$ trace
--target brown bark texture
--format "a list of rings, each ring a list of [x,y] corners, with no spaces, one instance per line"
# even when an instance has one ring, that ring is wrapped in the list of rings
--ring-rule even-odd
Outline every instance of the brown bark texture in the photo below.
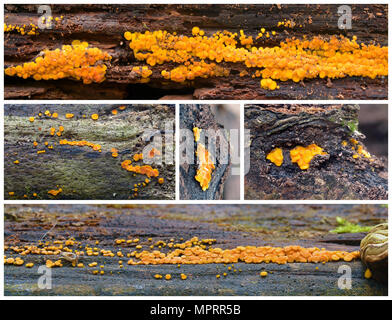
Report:
[[[68,79],[47,81],[9,77],[5,77],[5,99],[170,99],[174,96],[178,99],[216,100],[306,99],[364,99],[368,100],[387,99],[387,78],[375,78],[348,77],[331,81],[324,79],[314,79],[296,83],[289,81],[279,83],[280,89],[272,91],[261,89],[259,79],[250,76],[239,77],[242,66],[232,63],[225,63],[224,67],[231,69],[229,77],[196,78],[196,80],[179,83],[165,80],[161,74],[161,70],[175,68],[173,62],[155,66],[149,82],[144,84],[139,83],[141,79],[135,72],[131,72],[132,67],[145,64],[136,60],[123,36],[125,31],[139,32],[163,30],[191,36],[192,27],[199,26],[209,35],[222,30],[237,32],[242,29],[248,35],[256,37],[261,28],[274,29],[279,21],[292,19],[304,27],[278,31],[277,37],[258,39],[256,45],[274,46],[292,36],[300,38],[304,35],[311,37],[316,35],[327,36],[342,34],[349,37],[357,36],[359,42],[387,45],[388,34],[387,30],[388,20],[387,5],[351,5],[353,18],[351,30],[338,30],[338,5],[218,5],[198,4],[188,5],[52,5],[52,16],[65,16],[54,28],[41,30],[39,35],[26,36],[15,32],[5,33],[4,56],[5,67],[30,61],[46,49],[55,49],[76,39],[86,41],[92,46],[107,51],[113,58],[109,65],[104,83],[84,85],[79,82]],[[38,22],[37,5],[16,5],[6,4],[5,9],[5,20],[7,24],[20,25]]]

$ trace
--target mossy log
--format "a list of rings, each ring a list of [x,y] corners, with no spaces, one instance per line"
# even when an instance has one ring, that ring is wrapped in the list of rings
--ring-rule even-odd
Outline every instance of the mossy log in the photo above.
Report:
[[[359,42],[387,45],[388,5],[351,5],[353,17],[351,30],[338,30],[338,5],[219,5],[215,4],[189,5],[76,5],[52,5],[52,15],[65,17],[51,29],[39,30],[40,34],[30,36],[17,33],[5,33],[4,62],[5,67],[30,61],[45,49],[55,49],[76,39],[85,41],[111,54],[113,58],[107,72],[106,79],[103,83],[86,85],[71,80],[39,81],[5,76],[5,99],[169,99],[172,94],[178,98],[246,100],[257,99],[362,99],[370,100],[387,99],[387,78],[371,78],[351,77],[329,81],[325,79],[306,80],[300,83],[290,81],[279,83],[280,90],[268,91],[260,87],[259,79],[250,76],[239,77],[242,66],[229,63],[223,65],[231,70],[229,77],[209,78],[200,78],[182,83],[167,81],[161,75],[162,70],[172,69],[175,65],[168,63],[155,66],[149,82],[145,84],[140,84],[140,78],[135,72],[131,72],[133,66],[144,65],[135,59],[123,36],[125,31],[140,32],[159,30],[166,30],[180,34],[191,35],[192,26],[199,26],[209,35],[222,30],[237,32],[242,29],[248,35],[256,37],[262,26],[268,30],[277,29],[277,36],[257,40],[257,45],[272,47],[289,37],[294,36],[301,38],[304,34],[309,37],[317,35],[326,36],[342,34],[349,37],[357,36]],[[5,22],[16,26],[38,21],[37,5],[16,5],[6,4],[5,9]],[[277,22],[291,19],[304,27],[285,30],[277,28]]]
[[[4,179],[5,199],[164,199],[175,199],[175,177],[174,152],[175,148],[174,123],[175,107],[170,105],[87,105],[5,105],[4,151],[5,155]],[[159,177],[164,177],[165,183],[159,184],[157,178],[150,178],[150,182],[145,187],[137,184],[145,182],[147,176],[127,171],[121,167],[121,162],[155,145],[159,138],[162,138],[162,148],[157,147],[161,154],[154,157],[151,166],[159,170]],[[85,140],[101,146],[102,152],[94,151],[93,148],[58,144],[61,139],[72,141]],[[64,131],[60,137],[50,135],[50,128],[55,128],[57,133],[60,126],[64,126]],[[51,190],[57,190],[62,187],[62,192],[55,197],[47,193]],[[58,114],[58,118],[45,116],[45,110]],[[117,149],[119,154],[116,158],[112,156],[111,148]],[[98,114],[100,118],[96,121],[91,119],[91,114]],[[72,119],[65,119],[65,113],[75,114]],[[133,162],[133,165],[145,165],[144,161]],[[30,116],[35,116],[35,122],[28,121]],[[136,197],[134,190],[135,183],[138,189]],[[118,106],[126,106],[125,110],[120,110]],[[38,150],[45,150],[45,153],[37,154]],[[113,109],[117,109],[117,114],[112,114]],[[35,148],[33,144],[35,140],[38,144]]]
[[[216,200],[223,199],[224,184],[229,174],[230,166],[230,144],[228,140],[228,135],[221,125],[218,124],[211,109],[211,105],[189,104],[184,105],[180,105],[180,130],[183,131],[180,136],[180,175],[179,179],[180,187],[180,199],[185,200]],[[212,172],[208,189],[203,191],[199,183],[195,178],[199,166],[198,161],[198,157],[195,152],[197,149],[197,144],[203,142],[210,152],[210,154],[215,163],[215,168]],[[200,142],[195,142],[193,135],[193,128],[201,128],[200,138]],[[185,157],[190,150],[194,150],[193,162],[189,164]],[[192,134],[187,136],[184,131]],[[217,134],[215,141],[213,134]],[[190,161],[193,158],[188,154]],[[216,153],[212,152],[215,147]],[[212,135],[207,131],[211,130]]]
[[[137,244],[114,245],[115,239],[140,239],[139,243],[148,251],[151,244],[160,241],[169,242],[172,237],[175,243],[180,243],[196,236],[200,239],[217,239],[213,247],[226,249],[238,246],[276,246],[297,245],[347,251],[359,250],[359,242],[365,234],[328,235],[328,230],[336,226],[336,215],[366,225],[373,225],[387,220],[388,208],[376,205],[217,205],[96,205],[9,205],[5,205],[4,241],[6,246],[18,246],[35,244],[41,239],[45,241],[66,240],[72,237],[86,246],[115,251],[121,249],[124,254],[134,251]],[[52,289],[38,289],[37,282],[41,275],[36,271],[48,259],[57,260],[60,256],[50,255],[27,255],[22,257],[26,263],[33,262],[34,266],[29,269],[24,266],[4,265],[4,295],[9,296],[37,295],[66,296],[80,295],[111,296],[145,295],[198,296],[295,296],[388,295],[388,286],[363,277],[365,269],[360,260],[348,262],[308,263],[269,264],[237,263],[229,270],[224,264],[180,265],[127,265],[127,258],[82,255],[79,260],[86,267],[77,269],[64,261],[64,267],[52,269]],[[342,275],[338,270],[343,265],[351,267],[352,290],[338,289],[338,280]],[[92,261],[104,266],[104,275],[94,275],[92,270],[101,269],[88,267]],[[171,274],[171,281],[154,279],[155,274]],[[10,250],[5,251],[7,257],[19,256]],[[260,278],[260,270],[267,270],[267,278]],[[157,250],[168,252],[170,248],[166,246]],[[188,278],[181,281],[180,273],[186,274]],[[119,269],[118,260],[122,260],[124,267]],[[217,274],[221,275],[220,279],[215,278]],[[221,276],[226,271],[227,277]]]
[[[249,130],[249,138],[245,142],[245,158],[250,159],[248,172],[245,177],[245,199],[310,199],[323,200],[327,199],[384,200],[388,198],[387,160],[373,156],[367,158],[357,153],[358,147],[366,148],[360,141],[366,138],[357,131],[359,105],[353,105],[254,105],[250,105],[245,107],[245,128]],[[310,168],[302,171],[297,164],[291,161],[290,150],[299,145],[305,146],[315,144],[323,148],[327,155],[316,155],[310,163]],[[284,159],[282,166],[277,166],[265,158],[274,148],[282,148]]]

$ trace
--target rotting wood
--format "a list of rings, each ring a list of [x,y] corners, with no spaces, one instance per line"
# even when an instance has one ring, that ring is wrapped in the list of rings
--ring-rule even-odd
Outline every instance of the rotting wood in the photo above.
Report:
[[[330,82],[326,79],[307,80],[302,83],[282,82],[279,90],[270,91],[260,88],[259,78],[254,79],[249,76],[239,77],[240,67],[233,64],[226,64],[232,71],[228,77],[222,78],[196,79],[190,82],[178,83],[165,80],[160,73],[163,69],[172,68],[173,64],[166,64],[154,67],[149,83],[139,84],[139,78],[131,71],[132,67],[144,64],[135,60],[123,37],[125,31],[138,32],[164,30],[181,34],[190,35],[193,26],[199,26],[209,35],[219,30],[238,32],[241,28],[245,33],[255,37],[261,28],[276,28],[277,22],[286,19],[293,19],[304,28],[296,28],[281,32],[273,39],[260,40],[258,44],[265,46],[275,46],[290,36],[300,37],[305,36],[342,34],[349,37],[357,36],[359,41],[366,43],[374,42],[387,46],[387,30],[388,18],[387,5],[351,5],[353,17],[352,30],[340,30],[337,25],[339,5],[164,5],[60,5],[52,6],[52,15],[64,15],[64,19],[55,28],[41,31],[38,36],[29,36],[12,33],[5,33],[4,58],[5,66],[29,61],[38,55],[44,49],[55,49],[76,39],[87,41],[92,45],[108,51],[113,57],[105,82],[98,84],[83,85],[71,80],[44,81],[24,80],[5,76],[5,99],[12,99],[112,99],[157,99],[173,95],[191,95],[197,100],[208,99],[240,99],[244,100],[259,99],[364,99],[368,100],[387,99],[387,79],[379,78],[375,79],[354,77],[334,80]],[[27,24],[38,19],[37,5],[14,5],[6,4],[5,9],[6,23],[20,25]]]
[[[334,106],[306,105],[250,105],[245,107],[245,128],[250,129],[250,135],[246,142],[247,153],[245,158],[249,160],[249,170],[245,177],[245,199],[314,199],[318,200],[333,199],[361,199],[376,200],[387,199],[388,192],[386,159],[379,159],[373,155],[370,159],[360,155],[356,155],[358,146],[364,147],[361,142],[352,143],[351,138],[357,141],[365,138],[357,131],[359,105],[338,105]],[[296,163],[292,163],[290,156],[290,150],[297,146],[306,146],[315,144],[323,148],[327,155],[317,156],[311,161],[309,170],[301,170]],[[265,158],[275,148],[282,148],[285,162],[279,167]]]
[[[125,110],[121,111],[117,105],[5,105],[5,199],[13,199],[139,199],[175,199],[175,172],[174,105],[125,105]],[[150,182],[145,187],[141,186],[147,177],[127,171],[121,167],[121,162],[127,159],[131,159],[134,154],[143,152],[145,148],[156,142],[158,137],[162,138],[161,154],[152,159],[159,162],[150,165],[159,170],[159,177],[164,177],[164,184],[159,184],[157,178],[149,178]],[[58,144],[61,139],[72,141],[85,140],[100,145],[103,152],[97,152],[90,148]],[[65,128],[61,137],[50,136],[50,127],[57,129],[61,125]],[[44,113],[46,109],[59,114],[58,118],[46,117]],[[55,196],[49,195],[47,191],[62,188],[62,192]],[[118,149],[118,157],[114,158],[111,151],[112,147]],[[95,122],[90,118],[93,113],[99,114],[99,119]],[[65,113],[73,113],[74,117],[70,119],[65,118]],[[35,115],[35,120],[32,124],[28,118]],[[37,150],[46,150],[45,154],[37,154]],[[34,148],[33,141],[38,141],[38,146]],[[133,196],[136,183],[137,197]],[[112,114],[113,109],[119,110],[116,115]],[[134,165],[142,165],[146,163],[134,162]],[[54,147],[49,149],[45,142]],[[37,113],[43,113],[41,120]],[[171,163],[165,162],[171,158]],[[13,191],[14,195],[8,193]],[[18,164],[13,163],[18,160]]]
[[[185,157],[187,150],[197,150],[197,144],[193,137],[193,128],[197,127],[202,130],[201,137],[205,138],[206,146],[210,151],[214,148],[209,144],[213,143],[213,137],[208,131],[212,132],[216,134],[215,147],[216,154],[215,159],[215,168],[212,173],[211,181],[207,190],[203,191],[199,183],[195,178],[198,167],[198,162],[196,154],[194,154],[193,163],[180,163],[180,175],[179,179],[180,187],[180,199],[185,200],[189,199],[208,200],[214,200],[223,199],[223,190],[225,182],[229,174],[230,166],[230,145],[226,131],[217,122],[214,116],[210,105],[206,105],[192,104],[180,105],[180,130],[187,130],[187,132],[192,134],[190,139],[182,133],[180,136],[180,151]],[[219,162],[222,159],[227,159],[224,163]]]
[[[333,228],[336,214],[351,221],[367,225],[373,225],[387,220],[388,209],[377,205],[248,205],[131,205],[11,205],[4,207],[7,217],[4,224],[5,246],[34,244],[46,234],[43,241],[66,240],[72,237],[88,246],[109,249],[116,253],[120,247],[124,254],[135,250],[136,244],[117,246],[113,244],[116,238],[131,239],[138,238],[145,248],[159,240],[169,241],[172,237],[176,243],[182,238],[186,240],[196,236],[200,239],[213,238],[218,241],[212,247],[231,248],[240,245],[271,246],[300,245],[306,247],[318,247],[330,250],[358,251],[360,235],[328,235],[328,230]],[[68,263],[64,263],[64,267],[52,269],[53,278],[51,290],[40,290],[37,286],[37,268],[48,259],[54,260],[57,256],[26,255],[23,260],[36,263],[32,269],[8,265],[4,266],[4,295],[176,295],[242,295],[246,296],[297,295],[305,296],[314,295],[388,295],[388,286],[363,277],[364,268],[360,261],[344,262],[330,262],[325,264],[295,263],[285,265],[236,263],[230,272],[224,264],[186,265],[150,265],[128,266],[125,258],[82,256],[79,261],[85,264],[85,268],[74,268]],[[353,285],[352,290],[340,290],[336,282],[342,274],[337,271],[341,265],[350,265]],[[92,268],[86,266],[92,262],[98,262],[98,266],[104,265],[105,275],[92,275]],[[171,281],[154,279],[153,274],[172,274]],[[259,274],[262,269],[269,272],[267,278],[261,278]],[[118,260],[124,260],[125,268],[119,268]],[[180,279],[181,272],[188,276],[186,281]],[[341,242],[344,237],[356,242]],[[5,254],[10,257],[14,256],[9,249]],[[227,277],[222,276],[223,272],[228,273]],[[218,280],[215,274],[222,274]],[[170,250],[166,246],[162,251]]]

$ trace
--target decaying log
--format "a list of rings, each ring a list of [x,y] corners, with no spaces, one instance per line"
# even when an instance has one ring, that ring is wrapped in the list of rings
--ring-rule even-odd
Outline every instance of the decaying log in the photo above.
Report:
[[[369,159],[362,156],[354,158],[355,151],[350,143],[351,139],[361,140],[365,137],[357,131],[359,105],[332,105],[328,106],[320,105],[250,105],[245,108],[245,127],[250,130],[250,137],[245,146],[247,149],[245,158],[250,157],[249,170],[245,177],[245,199],[367,199],[376,200],[387,199],[388,192],[387,181],[387,160],[373,156]],[[324,156],[317,156],[311,161],[309,170],[301,170],[296,163],[292,163],[290,159],[290,150],[298,145],[307,146],[314,143],[323,148],[328,155]],[[283,149],[284,161],[280,168],[266,159],[267,154],[277,147]],[[347,142],[347,146],[342,145],[343,140]]]
[[[143,65],[143,62],[136,61],[123,36],[125,31],[140,32],[159,30],[166,30],[180,34],[191,35],[192,26],[199,26],[209,35],[221,30],[237,32],[242,29],[248,35],[256,37],[261,28],[274,29],[279,21],[294,19],[298,25],[304,27],[278,31],[277,37],[257,39],[257,45],[273,47],[292,35],[301,39],[303,35],[310,37],[317,35],[326,36],[342,34],[349,37],[357,36],[359,42],[387,45],[388,5],[351,5],[353,17],[351,30],[338,30],[338,5],[207,5],[155,5],[52,5],[52,14],[56,16],[63,15],[63,20],[51,29],[39,30],[41,34],[31,36],[12,33],[5,33],[4,58],[4,66],[9,66],[30,61],[45,49],[55,49],[76,39],[85,41],[110,53],[113,57],[107,72],[107,79],[104,83],[85,85],[72,80],[38,81],[5,76],[5,99],[158,99],[172,95],[191,95],[196,99],[246,99],[365,99],[369,100],[387,99],[387,78],[372,79],[356,77],[333,80],[331,85],[326,79],[306,80],[302,83],[282,82],[279,90],[270,91],[260,88],[259,79],[248,76],[240,77],[241,66],[234,64],[224,64],[232,72],[226,77],[204,79],[200,78],[183,83],[178,83],[165,80],[160,73],[164,69],[171,69],[175,65],[168,63],[155,66],[149,83],[141,84],[138,76],[131,70],[133,66]],[[5,23],[15,25],[38,23],[37,5],[16,5],[6,4],[5,9]]]
[[[217,239],[212,246],[227,249],[239,246],[278,246],[297,245],[347,251],[359,250],[359,242],[363,235],[328,235],[328,231],[336,225],[336,215],[356,223],[371,225],[386,221],[388,217],[388,209],[375,204],[365,205],[305,205],[301,204],[289,205],[226,205],[222,204],[164,205],[62,205],[55,204],[26,205],[7,204],[5,208],[6,219],[4,223],[4,245],[10,247],[37,244],[39,240],[48,241],[60,240],[64,241],[72,237],[88,246],[117,252],[120,248],[124,254],[134,251],[137,244],[114,245],[114,239],[140,239],[139,243],[148,251],[151,244],[160,241],[169,242],[172,238],[176,244],[196,236],[200,239]],[[235,263],[230,271],[224,264],[184,264],[180,266],[168,264],[130,266],[126,262],[128,258],[82,255],[78,260],[86,267],[75,268],[63,259],[64,267],[52,269],[52,289],[40,289],[36,283],[41,275],[36,270],[49,259],[54,261],[60,258],[56,255],[24,255],[24,262],[34,262],[33,268],[10,265],[4,265],[4,292],[5,296],[42,295],[61,296],[84,295],[118,295],[229,296],[265,296],[314,296],[360,295],[371,296],[388,295],[388,286],[364,277],[365,268],[359,260],[349,262],[343,261],[322,264],[306,263],[269,264]],[[338,279],[343,275],[337,271],[344,265],[351,268],[352,290],[343,290],[338,287]],[[87,267],[92,261],[104,266],[104,275],[93,275],[92,271],[100,268]],[[154,279],[155,274],[170,274],[173,278],[169,281]],[[20,256],[9,249],[4,252],[8,257]],[[260,278],[260,270],[268,270],[268,277]],[[166,246],[158,250],[166,253],[173,250]],[[187,274],[187,280],[181,280],[180,273]],[[119,268],[119,259],[123,260],[124,268]],[[220,279],[215,278],[217,274],[221,275]],[[221,276],[226,271],[227,277]]]
[[[118,105],[88,105],[5,105],[5,134],[4,151],[5,155],[4,184],[6,199],[142,199],[175,199],[175,176],[174,153],[175,148],[174,129],[174,105],[125,105],[126,109],[121,112]],[[135,184],[143,183],[147,176],[129,172],[121,167],[121,162],[127,159],[131,159],[134,154],[143,152],[144,148],[153,145],[158,137],[162,137],[162,149],[156,147],[162,154],[156,156],[151,166],[158,169],[165,182],[159,185],[157,178],[150,178],[151,182],[144,187],[138,184],[137,196],[133,198]],[[58,144],[61,139],[72,141],[84,140],[101,145],[102,152],[95,151],[91,148]],[[50,135],[50,128],[55,128],[57,133],[60,124],[65,128],[61,137]],[[63,191],[55,197],[48,194],[48,190],[57,190],[61,187]],[[58,118],[44,116],[45,110],[58,113]],[[96,112],[100,118],[95,122],[89,117]],[[111,151],[112,147],[118,150],[118,157],[114,158]],[[72,119],[65,119],[65,113],[75,114]],[[165,155],[172,155],[172,163],[166,161]],[[30,122],[29,117],[35,115],[35,122]],[[136,165],[144,165],[143,161],[132,163]],[[112,114],[113,109],[119,110],[116,115]],[[37,154],[38,150],[45,150],[45,153]],[[32,145],[34,141],[38,142],[37,146]],[[51,144],[54,149],[47,149]],[[48,142],[48,147],[43,143]],[[20,162],[15,164],[16,159]]]
[[[207,134],[209,129],[216,133],[223,133],[215,140],[216,162],[208,189],[204,191],[201,189],[200,184],[195,178],[198,167],[197,157],[195,153],[193,163],[189,163],[180,160],[180,176],[179,180],[180,186],[180,199],[216,200],[223,199],[223,190],[225,181],[228,176],[230,168],[230,144],[227,136],[222,126],[217,123],[209,105],[201,105],[197,104],[189,105],[181,105],[180,112],[180,131],[186,130],[193,135],[193,128],[196,127],[202,130],[201,135],[200,142],[205,139],[205,144],[208,149],[213,152],[213,148],[210,144],[214,143],[211,135]],[[193,138],[189,139],[183,132],[180,136],[180,153],[185,157],[187,150],[197,150],[197,144]],[[227,147],[228,148],[220,148],[220,142]],[[219,162],[222,159],[228,159],[223,163]]]

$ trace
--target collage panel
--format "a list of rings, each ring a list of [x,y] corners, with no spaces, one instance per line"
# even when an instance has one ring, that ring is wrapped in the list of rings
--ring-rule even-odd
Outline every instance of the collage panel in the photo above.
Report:
[[[81,300],[124,300],[145,319],[163,316],[175,318],[222,316],[247,319],[263,309],[266,300],[338,300],[390,300],[388,250],[389,198],[389,98],[388,69],[389,9],[387,1],[380,3],[259,3],[130,3],[9,3],[3,4],[3,91],[0,124],[3,158],[0,239],[4,262],[0,267],[0,300]],[[348,311],[363,310],[364,306],[343,306]],[[248,309],[246,302],[256,303]],[[366,309],[380,311],[379,307]]]
[[[240,150],[240,131],[241,106],[237,104],[212,105],[208,104],[180,104],[180,120],[179,171],[180,200],[240,200],[240,172],[241,155]]]
[[[244,122],[245,128],[245,178],[244,195],[246,200],[388,200],[388,105],[384,104],[377,105],[355,104],[338,105],[322,104],[309,105],[305,104],[257,104],[245,106]]]
[[[123,205],[67,204],[6,204],[5,209],[4,231],[5,247],[5,278],[4,291],[6,296],[32,295],[37,296],[132,296],[136,295],[161,296],[383,296],[388,294],[388,229],[388,210],[386,206],[377,204],[335,205],[319,204],[315,205],[297,204],[230,204]]]
[[[150,200],[175,200],[175,105],[109,104],[64,104],[60,105],[30,104],[5,104],[4,109],[4,156],[4,187],[6,200]]]
[[[77,4],[32,5],[28,4],[5,4],[4,33],[5,99],[118,100],[156,100],[160,99],[193,100],[327,100],[388,100],[388,32],[388,6],[384,4],[146,4],[93,4],[88,6]]]

